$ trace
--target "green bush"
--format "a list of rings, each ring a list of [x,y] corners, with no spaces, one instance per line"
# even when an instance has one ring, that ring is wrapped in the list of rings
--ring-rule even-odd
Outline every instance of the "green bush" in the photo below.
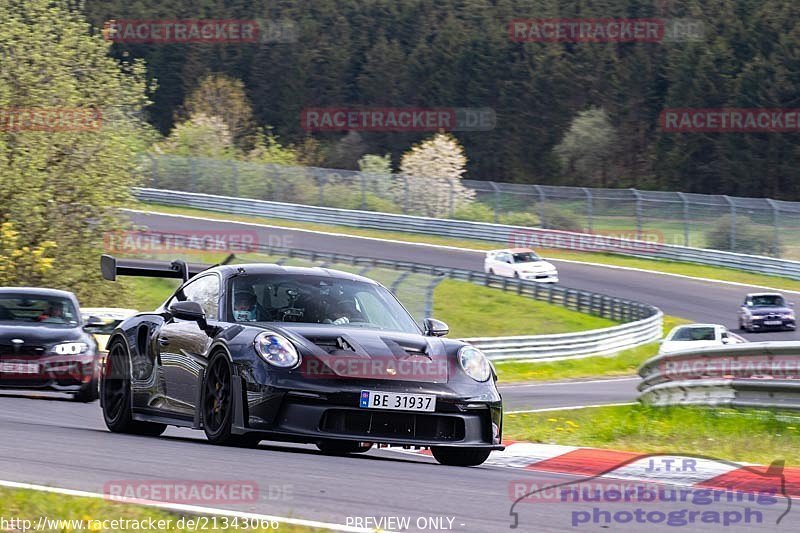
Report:
[[[730,214],[719,218],[710,230],[706,232],[706,241],[708,248],[759,255],[780,256],[782,251],[782,247],[776,246],[774,230],[770,227],[756,224],[749,218],[742,216],[736,217],[736,233],[735,244],[731,247],[731,236],[733,219]]]
[[[463,220],[479,222],[494,222],[494,213],[493,209],[485,204],[478,202],[474,202],[455,210],[451,218],[459,220]]]
[[[499,223],[509,225],[532,227],[536,227],[540,225],[540,218],[535,214],[527,212],[511,212],[509,213],[501,214],[499,218]]]
[[[557,206],[550,204],[546,204],[538,207],[539,215],[541,219],[541,226],[544,228],[564,231],[583,232],[584,230],[580,222],[573,214],[566,210]]]

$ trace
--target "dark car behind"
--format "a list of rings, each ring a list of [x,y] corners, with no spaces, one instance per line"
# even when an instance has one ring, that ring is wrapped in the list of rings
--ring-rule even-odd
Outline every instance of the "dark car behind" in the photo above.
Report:
[[[739,313],[739,325],[740,329],[751,332],[755,331],[776,330],[796,330],[796,319],[792,304],[788,303],[782,295],[777,293],[751,293],[746,296]]]
[[[96,341],[85,331],[78,301],[73,293],[53,289],[2,287],[0,291],[0,389],[25,389],[50,390],[71,393],[76,400],[87,402],[97,399],[98,367],[98,353]]]

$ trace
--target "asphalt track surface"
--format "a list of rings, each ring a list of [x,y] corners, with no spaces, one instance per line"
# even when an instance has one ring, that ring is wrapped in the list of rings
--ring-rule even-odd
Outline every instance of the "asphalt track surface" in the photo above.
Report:
[[[446,526],[452,518],[452,532],[540,531],[644,531],[697,531],[726,530],[797,531],[800,526],[800,514],[792,510],[778,526],[774,521],[788,508],[784,499],[768,506],[721,501],[708,506],[683,502],[637,503],[555,503],[530,497],[518,505],[519,529],[511,530],[510,508],[514,500],[514,488],[521,482],[525,492],[581,479],[573,476],[491,466],[469,468],[447,467],[435,464],[432,459],[386,450],[374,450],[364,455],[348,457],[323,457],[313,447],[262,442],[257,450],[218,447],[208,444],[201,432],[171,428],[160,438],[111,434],[104,428],[99,403],[76,404],[52,394],[24,394],[0,392],[0,470],[2,479],[106,494],[127,483],[149,483],[166,486],[187,480],[258,484],[258,499],[242,503],[226,501],[203,501],[202,506],[322,521],[345,525],[356,518],[407,517],[411,520],[408,531],[436,531],[429,527],[417,527],[417,521],[439,516]],[[605,523],[603,518],[575,528],[571,522],[591,516],[595,508],[601,511],[703,511],[739,513],[741,521],[746,507],[762,512],[762,524],[733,524],[727,527],[696,523],[680,527],[639,523]]]

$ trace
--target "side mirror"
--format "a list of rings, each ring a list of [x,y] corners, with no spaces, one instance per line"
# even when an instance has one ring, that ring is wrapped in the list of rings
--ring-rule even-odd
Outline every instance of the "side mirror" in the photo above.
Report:
[[[200,304],[193,301],[179,301],[172,304],[168,310],[173,317],[182,320],[193,321],[197,322],[200,327],[205,330],[207,326],[205,313]]]
[[[426,318],[423,320],[424,332],[425,336],[430,336],[441,337],[446,336],[449,332],[449,326],[445,323],[439,320],[431,318]]]

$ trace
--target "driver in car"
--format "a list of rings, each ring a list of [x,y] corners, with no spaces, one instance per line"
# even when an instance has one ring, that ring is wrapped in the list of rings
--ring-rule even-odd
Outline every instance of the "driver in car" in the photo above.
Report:
[[[42,322],[55,323],[61,323],[65,322],[62,306],[57,302],[53,302],[49,302],[47,307],[38,317],[38,321]]]
[[[234,319],[238,322],[254,322],[258,320],[258,302],[255,294],[252,292],[244,290],[240,290],[234,293],[234,310],[233,308]]]
[[[363,315],[358,310],[353,300],[346,299],[338,301],[333,310],[332,317],[328,322],[338,325],[350,323],[352,321],[363,321]]]

